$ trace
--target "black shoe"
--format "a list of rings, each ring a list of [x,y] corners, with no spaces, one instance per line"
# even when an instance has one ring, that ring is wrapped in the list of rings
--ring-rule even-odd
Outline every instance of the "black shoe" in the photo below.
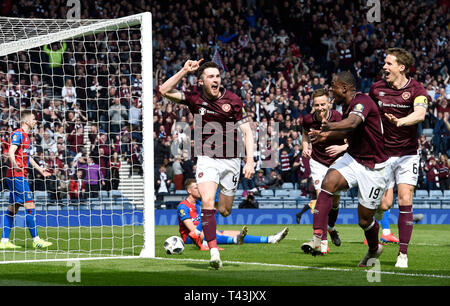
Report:
[[[330,236],[332,241],[335,246],[339,246],[341,245],[341,241],[337,231],[335,230],[331,231],[329,231]]]

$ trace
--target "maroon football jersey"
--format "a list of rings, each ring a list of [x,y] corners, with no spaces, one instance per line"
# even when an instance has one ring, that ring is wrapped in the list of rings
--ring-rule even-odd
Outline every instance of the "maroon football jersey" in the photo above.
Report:
[[[184,92],[185,100],[180,103],[187,105],[194,116],[194,128],[195,156],[208,156],[214,158],[232,158],[239,157],[240,150],[245,151],[242,141],[238,146],[238,129],[240,125],[248,120],[242,101],[236,94],[224,89],[220,97],[215,100],[208,100],[201,91]]]
[[[382,163],[388,159],[384,149],[383,134],[383,129],[378,108],[374,101],[368,96],[361,93],[357,93],[346,109],[343,118],[347,118],[351,113],[360,116],[364,121],[353,131],[349,135],[347,139],[349,144],[347,151],[356,161],[365,166],[372,169],[374,168],[376,164]]]
[[[325,150],[328,147],[332,145],[344,145],[346,141],[342,140],[328,140],[324,142],[318,143],[312,145],[312,149],[311,158],[320,163],[328,167],[338,158],[344,154],[343,152],[336,156],[332,157],[327,154]],[[322,122],[316,119],[315,113],[304,116],[303,121],[303,127],[306,133],[312,130],[320,130]],[[330,110],[329,115],[326,121],[333,122],[339,121],[343,118],[340,113],[334,110]]]
[[[414,106],[419,105],[427,106],[427,93],[424,87],[414,79],[410,78],[405,86],[400,89],[393,89],[385,80],[381,80],[375,83],[371,86],[369,94],[373,100],[377,103],[379,108],[384,130],[385,148],[388,156],[396,156],[413,155],[418,154],[418,144],[417,125],[397,127],[393,124],[385,117],[384,113],[390,113],[398,118],[402,118],[407,116],[414,111]]]

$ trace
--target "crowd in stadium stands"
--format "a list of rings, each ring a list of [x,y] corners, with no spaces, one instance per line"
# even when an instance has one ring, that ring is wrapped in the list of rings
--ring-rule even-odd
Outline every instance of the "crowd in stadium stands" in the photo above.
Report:
[[[241,179],[240,183],[245,192],[278,187],[285,182],[293,182],[308,196],[312,191],[308,160],[301,155],[302,118],[311,111],[311,94],[313,90],[329,86],[333,74],[341,70],[350,70],[359,80],[359,90],[367,93],[372,83],[381,78],[381,69],[384,59],[384,48],[402,47],[413,53],[416,61],[410,72],[410,76],[421,82],[428,91],[429,107],[425,121],[419,125],[419,146],[422,156],[418,189],[449,189],[448,158],[450,151],[449,140],[450,58],[449,1],[381,1],[382,22],[368,23],[366,1],[313,1],[305,0],[289,1],[257,0],[213,1],[188,0],[182,1],[93,1],[81,0],[81,18],[116,18],[146,11],[151,11],[153,24],[155,184],[156,192],[160,196],[182,188],[184,179],[195,177],[195,159],[190,155],[193,151],[179,145],[191,136],[174,124],[181,122],[192,126],[193,117],[185,106],[175,104],[162,98],[158,91],[159,86],[182,67],[187,59],[211,60],[217,49],[223,65],[223,86],[241,96],[256,131],[262,124],[279,124],[279,145],[268,149],[258,146],[255,154],[257,173],[252,180]],[[84,156],[83,128],[88,121],[101,123],[90,125],[91,154],[109,182],[105,188],[117,188],[117,167],[121,167],[119,156],[123,153],[129,163],[142,174],[140,75],[139,58],[131,58],[131,65],[115,65],[108,71],[95,70],[95,61],[103,58],[83,58],[83,45],[53,46],[53,53],[63,48],[62,69],[69,78],[47,80],[26,71],[33,71],[33,64],[20,69],[27,77],[23,80],[14,66],[2,61],[0,76],[1,130],[3,160],[8,133],[17,127],[16,119],[19,107],[42,109],[41,126],[32,139],[41,163],[57,163],[60,169],[53,174],[61,179],[48,190],[59,190],[59,182],[72,176],[75,182],[77,165],[70,157]],[[65,1],[17,1],[5,0],[0,7],[2,15],[18,17],[59,18],[66,15]],[[102,54],[117,64],[127,61],[128,50],[138,50],[138,44],[118,45],[109,37]],[[43,81],[62,84],[61,100],[38,100]],[[271,168],[260,169],[260,162],[270,154],[275,149],[279,155],[279,163]],[[179,86],[180,90],[191,90],[197,86],[197,75],[188,75]],[[35,177],[35,189],[43,188],[37,173]],[[117,73],[116,77],[104,78],[112,70]],[[21,65],[26,65],[26,55],[19,53],[25,60]],[[62,68],[48,66],[47,71]],[[28,100],[18,98],[28,94]]]

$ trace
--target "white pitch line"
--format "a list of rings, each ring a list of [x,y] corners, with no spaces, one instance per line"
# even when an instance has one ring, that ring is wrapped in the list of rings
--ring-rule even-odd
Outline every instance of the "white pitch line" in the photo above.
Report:
[[[450,275],[421,274],[415,273],[409,273],[390,271],[374,271],[358,269],[354,269],[348,268],[349,269],[339,268],[325,267],[303,266],[278,264],[276,264],[253,262],[227,261],[223,261],[223,263],[236,264],[254,265],[272,267],[291,268],[302,269],[323,270],[327,271],[350,272],[363,272],[365,273],[370,272],[390,275],[394,275],[416,277],[435,278],[450,279]],[[178,258],[172,258],[156,257],[153,259],[163,260],[180,261],[203,262],[208,262],[210,261],[202,259]]]

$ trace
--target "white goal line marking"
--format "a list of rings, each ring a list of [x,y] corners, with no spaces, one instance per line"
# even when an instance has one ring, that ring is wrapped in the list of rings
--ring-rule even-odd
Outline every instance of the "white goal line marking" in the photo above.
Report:
[[[355,269],[347,268],[349,269],[341,268],[324,267],[304,266],[290,265],[265,263],[253,262],[229,261],[223,261],[223,263],[252,265],[272,267],[290,268],[303,269],[324,270],[328,271],[347,272],[362,272],[366,273],[370,270],[362,269]],[[391,275],[407,276],[414,277],[437,278],[450,279],[450,275],[421,274],[417,273],[409,273],[390,271],[376,271],[376,273]],[[210,262],[204,259],[177,258],[173,258],[155,257],[154,259],[162,260],[181,261],[204,262]]]

